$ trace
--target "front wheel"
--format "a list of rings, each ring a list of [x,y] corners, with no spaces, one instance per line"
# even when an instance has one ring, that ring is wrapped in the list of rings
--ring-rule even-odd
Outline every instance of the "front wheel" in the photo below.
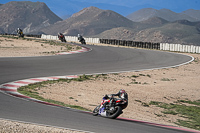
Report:
[[[122,112],[122,108],[119,106],[115,106],[115,110],[112,112],[108,112],[108,113],[107,117],[113,119],[117,118]]]
[[[98,105],[93,111],[93,115],[96,116],[97,116],[100,108],[100,105]]]

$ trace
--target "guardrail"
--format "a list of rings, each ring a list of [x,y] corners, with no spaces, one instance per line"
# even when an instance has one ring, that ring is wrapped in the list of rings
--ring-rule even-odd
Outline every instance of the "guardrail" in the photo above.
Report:
[[[99,43],[104,44],[115,45],[122,46],[135,47],[139,48],[154,49],[166,51],[182,52],[191,53],[200,53],[200,46],[188,45],[177,44],[161,43],[143,42],[130,41],[126,40],[107,39],[91,38],[85,38],[86,43],[90,43],[97,44]],[[30,37],[34,37],[46,39],[55,40],[59,40],[57,36],[47,35],[41,34],[43,35],[39,35],[25,34],[25,36]],[[75,42],[79,42],[77,37],[75,36],[65,36],[66,40],[68,41]],[[15,36],[18,34],[8,34],[4,33],[6,34],[0,34],[3,35],[11,35]]]

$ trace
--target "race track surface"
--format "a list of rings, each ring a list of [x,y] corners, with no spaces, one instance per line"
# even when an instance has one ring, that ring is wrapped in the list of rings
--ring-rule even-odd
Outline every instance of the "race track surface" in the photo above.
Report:
[[[87,47],[92,48],[92,51],[84,53],[75,54],[67,55],[49,56],[43,57],[24,57],[4,58],[0,58],[0,84],[24,79],[41,77],[56,76],[74,75],[81,74],[104,73],[128,71],[135,71],[140,70],[161,68],[170,67],[176,66],[190,61],[194,58],[185,55],[158,51],[135,49],[122,48],[98,46],[91,46],[87,45]],[[17,98],[7,95],[3,93],[0,93],[0,118],[10,119],[15,120],[28,122],[61,127],[81,130],[100,133],[100,132],[107,133],[121,133],[123,132],[130,133],[180,133],[185,131],[182,131],[159,127],[130,121],[117,119],[113,120],[100,117],[95,117],[88,113],[84,113],[64,108],[49,106]]]

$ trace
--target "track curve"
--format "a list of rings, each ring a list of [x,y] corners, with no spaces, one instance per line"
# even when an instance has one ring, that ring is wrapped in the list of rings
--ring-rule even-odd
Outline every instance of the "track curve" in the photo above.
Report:
[[[184,63],[189,62],[194,59],[192,57],[180,54],[164,52],[160,51],[154,51],[137,49],[117,48],[113,47],[93,46],[87,46],[93,49],[92,51],[86,53],[67,55],[54,56],[42,57],[27,57],[5,58],[0,58],[0,84],[28,78],[66,75],[88,74],[97,73],[106,73],[124,71],[134,71],[148,69],[152,69],[170,67],[176,66]],[[135,122],[133,122],[122,120],[112,120],[99,117],[94,117],[90,114],[80,113],[82,112],[77,112],[67,109],[48,106],[24,100],[11,97],[0,92],[0,118],[16,120],[55,126],[82,130],[94,132],[114,133],[123,132],[148,133],[152,132],[153,133],[159,132],[166,133],[164,132],[178,133],[184,131],[175,130],[164,128],[160,128]]]

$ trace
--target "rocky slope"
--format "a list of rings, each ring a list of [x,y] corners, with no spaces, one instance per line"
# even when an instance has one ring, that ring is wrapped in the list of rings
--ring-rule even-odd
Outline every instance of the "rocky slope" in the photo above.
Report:
[[[45,3],[37,2],[21,1],[19,2],[13,1],[11,2],[10,2],[0,6],[0,33],[15,33],[16,29],[18,28],[22,28],[24,32],[24,33],[28,33],[38,31],[38,29],[48,26],[51,24],[53,24],[58,21],[59,21],[63,20],[57,16],[49,9]]]
[[[199,34],[200,33],[199,22],[191,22],[187,20],[180,20],[172,22],[166,20],[160,17],[150,17],[148,11],[146,16],[149,16],[149,19],[139,22],[134,22],[126,18],[115,12],[108,10],[104,10],[94,7],[88,7],[73,15],[69,18],[63,21],[54,24],[41,30],[41,31],[47,34],[56,35],[59,31],[69,36],[77,36],[77,34],[81,34],[86,37],[94,37],[108,39],[118,39],[138,41],[166,43],[178,43],[185,44],[200,45]],[[175,14],[167,17],[181,19],[186,15],[182,15],[182,18],[179,14]],[[168,10],[164,9],[163,8],[161,16],[166,15],[173,12]]]
[[[61,22],[59,22],[44,29],[41,31],[47,34],[52,34],[54,35],[58,33],[58,32],[62,32],[66,35],[71,35],[73,36],[78,34],[79,33],[83,35],[89,36],[98,34],[104,31],[109,30],[113,28],[120,27],[134,27],[134,25],[135,23],[131,21],[119,14],[110,10],[102,10],[98,8],[94,7],[87,7],[89,8],[85,8],[77,13],[73,14],[71,17]]]

